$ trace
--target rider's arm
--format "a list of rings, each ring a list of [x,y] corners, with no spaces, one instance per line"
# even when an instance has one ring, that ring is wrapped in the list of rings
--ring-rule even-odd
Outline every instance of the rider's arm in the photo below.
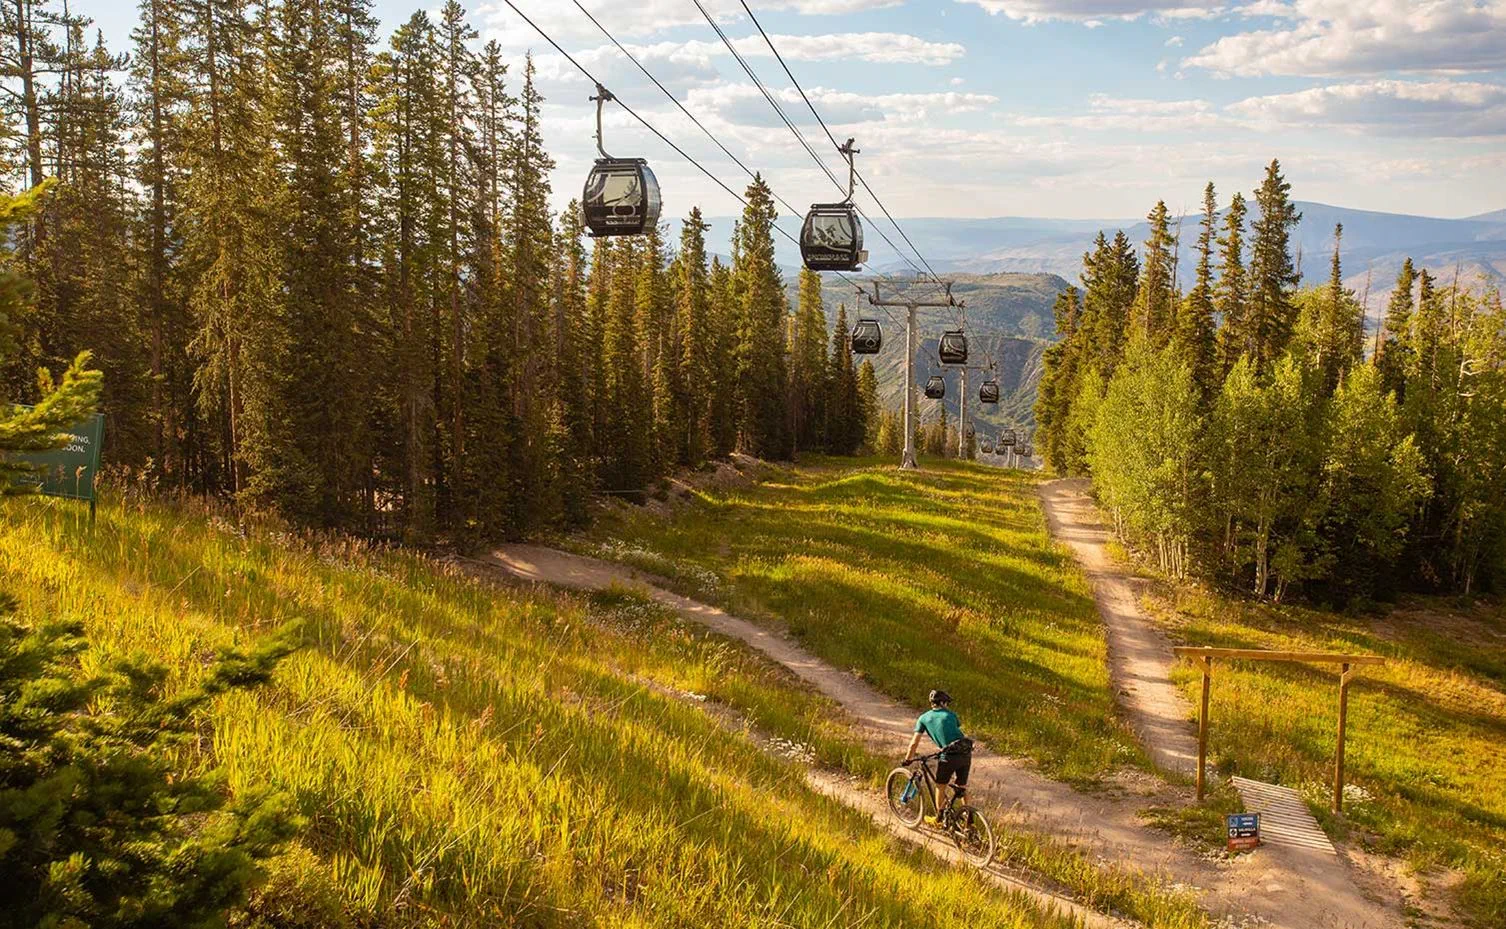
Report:
[[[922,731],[915,732],[906,752],[905,761],[912,760],[915,756],[916,751],[920,744],[923,733]]]

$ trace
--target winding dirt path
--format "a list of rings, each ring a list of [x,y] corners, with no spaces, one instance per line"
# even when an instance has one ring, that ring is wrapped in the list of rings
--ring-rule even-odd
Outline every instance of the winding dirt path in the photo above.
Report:
[[[1137,815],[1152,793],[1164,792],[1159,784],[1147,789],[1113,788],[1087,794],[1045,777],[1021,760],[993,755],[980,743],[976,748],[970,784],[1001,820],[1065,841],[1102,860],[1198,890],[1211,913],[1245,923],[1289,929],[1396,929],[1402,925],[1380,909],[1350,907],[1348,898],[1357,896],[1350,881],[1313,880],[1276,863],[1270,856],[1245,855],[1231,861],[1206,859],[1144,824]],[[842,706],[851,715],[872,751],[898,756],[908,740],[917,710],[890,700],[848,672],[834,668],[782,634],[664,589],[661,581],[626,567],[532,545],[508,545],[495,550],[481,562],[524,580],[586,590],[620,586],[631,587],[704,627],[757,649]],[[849,804],[866,809],[875,801],[864,790],[832,788]]]
[[[1170,642],[1139,608],[1134,578],[1116,567],[1105,549],[1111,533],[1089,495],[1090,482],[1080,479],[1064,479],[1041,484],[1038,490],[1052,535],[1068,547],[1090,581],[1106,630],[1110,671],[1120,706],[1155,763],[1169,773],[1194,776],[1197,762],[1197,740],[1191,707],[1168,678],[1173,660]],[[1398,908],[1369,899],[1355,884],[1356,870],[1341,851],[1337,854],[1326,847],[1299,847],[1269,844],[1241,859],[1260,860],[1266,871],[1249,891],[1283,897],[1293,889],[1299,902],[1316,909],[1323,922],[1279,924],[1355,927],[1386,927],[1402,924]],[[1371,887],[1390,901],[1398,897],[1398,887]]]

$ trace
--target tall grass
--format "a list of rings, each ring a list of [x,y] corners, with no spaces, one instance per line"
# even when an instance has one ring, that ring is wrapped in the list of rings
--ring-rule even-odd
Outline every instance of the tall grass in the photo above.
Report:
[[[1301,789],[1325,827],[1382,853],[1402,856],[1422,873],[1441,865],[1462,873],[1452,901],[1478,926],[1506,927],[1506,617],[1498,605],[1454,617],[1444,604],[1424,604],[1383,617],[1342,615],[1317,610],[1233,600],[1206,590],[1160,588],[1147,602],[1181,639],[1196,645],[1361,652],[1388,657],[1385,667],[1361,666],[1350,688],[1346,746],[1346,803],[1342,818],[1328,812],[1336,737],[1338,674],[1333,666],[1217,662],[1212,685],[1210,752],[1221,770]],[[1190,697],[1201,685],[1201,676],[1185,664],[1173,676]]]
[[[1146,764],[1132,736],[1115,715],[1105,660],[1105,639],[1088,584],[1069,558],[1050,541],[1031,475],[957,462],[927,462],[923,472],[900,472],[889,462],[814,459],[749,488],[707,491],[669,515],[619,508],[579,547],[665,575],[687,593],[728,606],[740,615],[782,622],[815,654],[840,667],[854,669],[892,697],[919,707],[932,687],[948,689],[967,729],[999,751],[1031,757],[1055,777],[1090,782],[1123,763]]]
[[[282,861],[257,906],[287,926],[905,926],[933,923],[1009,927],[1065,925],[974,877],[898,845],[854,813],[806,789],[798,765],[774,757],[676,692],[727,702],[755,722],[832,759],[855,757],[858,750],[832,722],[832,709],[754,657],[694,630],[634,597],[618,594],[587,598],[495,587],[428,558],[341,541],[250,531],[174,508],[104,506],[92,531],[65,504],[31,498],[0,502],[0,587],[20,597],[24,616],[80,619],[104,654],[142,650],[173,668],[172,687],[201,674],[215,646],[248,639],[295,616],[308,620],[310,646],[287,661],[268,690],[224,697],[213,706],[213,734],[192,763],[220,765],[232,790],[270,783],[290,792],[311,824],[297,851]]]

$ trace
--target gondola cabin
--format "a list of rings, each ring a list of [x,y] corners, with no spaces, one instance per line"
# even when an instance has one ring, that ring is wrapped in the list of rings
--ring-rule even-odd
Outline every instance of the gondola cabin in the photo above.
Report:
[[[858,321],[851,334],[852,353],[859,355],[873,355],[879,353],[882,346],[882,334],[878,320],[865,318]]]
[[[981,384],[979,390],[979,399],[981,403],[988,404],[997,404],[1000,399],[1000,389],[997,381],[990,379]]]
[[[640,235],[658,224],[662,205],[659,184],[645,159],[602,158],[596,160],[586,183],[582,199],[583,220],[592,237]]]
[[[945,395],[945,380],[939,375],[932,375],[925,384],[924,391],[926,397],[932,399],[944,399]]]
[[[959,329],[944,332],[940,340],[938,350],[942,365],[965,365],[968,358],[968,350],[967,341],[964,331]]]
[[[863,230],[855,208],[849,203],[813,205],[803,224],[800,237],[801,254],[806,267],[813,271],[856,271],[869,257],[863,247]]]
[[[984,454],[994,454],[994,446],[992,442],[988,440],[984,440],[981,444],[981,449]]]
[[[1007,431],[1002,433],[999,440],[999,444],[1004,447],[1014,446],[1016,442],[1016,437],[1014,431]]]

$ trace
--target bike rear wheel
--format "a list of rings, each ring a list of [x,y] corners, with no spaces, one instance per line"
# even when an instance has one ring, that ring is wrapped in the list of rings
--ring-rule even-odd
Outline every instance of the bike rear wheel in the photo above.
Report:
[[[925,812],[924,783],[921,779],[914,777],[910,769],[902,766],[891,771],[886,780],[886,798],[890,811],[898,821],[907,827],[913,829],[919,826]]]
[[[993,859],[996,849],[995,838],[990,824],[982,812],[971,806],[967,806],[955,811],[952,832],[954,841],[968,863],[978,867],[986,867]]]

